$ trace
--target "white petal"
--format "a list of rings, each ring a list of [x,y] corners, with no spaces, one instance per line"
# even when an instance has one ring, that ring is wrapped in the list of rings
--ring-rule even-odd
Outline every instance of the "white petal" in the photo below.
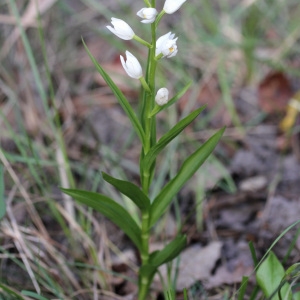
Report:
[[[174,57],[176,55],[178,51],[177,46],[176,49],[169,55],[166,57],[169,58]]]
[[[155,20],[157,14],[157,10],[154,8],[143,8],[137,12],[137,15],[145,20],[140,21],[143,23],[153,23]]]
[[[164,5],[163,9],[167,14],[171,14],[177,11],[186,0],[166,0]]]
[[[141,17],[141,18],[145,17],[143,15],[143,12],[144,8],[143,8],[137,12],[137,16]]]
[[[127,72],[127,67],[123,56],[121,54],[120,56],[120,60],[123,67],[126,72]]]
[[[126,51],[126,63],[122,55],[120,58],[122,65],[124,69],[130,77],[138,79],[142,77],[142,69],[140,64],[136,57],[132,55],[129,51]]]
[[[173,36],[175,35],[170,32],[164,35],[159,38],[158,39],[156,42],[156,54],[155,54],[156,56],[160,54],[162,51],[162,46],[168,41],[171,36]]]
[[[146,20],[142,20],[141,22],[146,24],[148,23],[152,23],[156,20],[154,19],[148,19],[150,20],[144,19]]]
[[[111,26],[106,26],[109,30],[120,38],[126,40],[131,40],[134,36],[135,35],[133,30],[132,29],[127,23],[120,19],[115,18],[111,18],[111,22],[114,27],[113,29]]]

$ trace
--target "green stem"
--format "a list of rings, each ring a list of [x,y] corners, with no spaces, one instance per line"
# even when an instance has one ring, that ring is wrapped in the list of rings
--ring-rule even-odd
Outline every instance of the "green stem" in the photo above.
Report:
[[[134,35],[133,38],[135,40],[149,48],[150,48],[153,46],[150,44],[149,43],[138,36],[136,35]]]
[[[161,19],[165,13],[165,12],[163,9],[156,18],[155,23],[155,27],[156,29]]]
[[[143,270],[142,268],[148,264],[149,260],[149,212],[144,212],[142,215],[142,244],[141,255],[142,265],[140,270],[139,279],[139,289],[138,300],[145,300],[146,296],[147,295],[150,283],[150,278],[146,275],[148,274],[143,274]]]
[[[144,0],[145,3],[147,7],[151,7],[151,5],[149,1],[148,0]]]
[[[149,151],[156,142],[156,129],[155,116],[150,118],[148,117],[155,105],[155,74],[157,62],[155,59],[156,37],[156,29],[155,24],[151,24],[152,40],[152,46],[149,50],[148,59],[147,73],[145,78],[147,85],[150,88],[151,94],[144,89],[142,119],[142,123],[145,133],[145,142],[141,156],[141,160]],[[141,264],[139,276],[139,287],[138,300],[145,300],[151,283],[152,278],[150,278],[149,272],[145,272],[144,269],[148,264],[149,260],[149,222],[150,210],[142,213],[142,224],[141,228],[142,234]],[[154,164],[152,170],[144,170],[141,166],[141,175],[142,188],[145,194],[148,195],[151,180],[154,170]]]
[[[151,90],[146,81],[144,77],[143,77],[139,78],[139,79],[143,87],[147,92],[151,93]]]

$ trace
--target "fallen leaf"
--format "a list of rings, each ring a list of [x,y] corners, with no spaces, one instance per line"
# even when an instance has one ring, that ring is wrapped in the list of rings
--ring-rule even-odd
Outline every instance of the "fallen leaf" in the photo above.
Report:
[[[290,83],[288,79],[284,73],[280,72],[273,72],[269,74],[260,82],[258,90],[259,103],[262,110],[267,113],[281,112],[284,111],[292,95],[292,88]]]
[[[180,254],[179,272],[177,281],[176,286],[177,291],[181,291],[185,288],[188,288],[196,282],[206,280],[211,276],[212,271],[215,266],[216,262],[220,257],[221,253],[222,243],[217,241],[211,243],[204,247],[202,247],[199,245],[194,245],[188,248]],[[164,264],[160,269],[162,275],[167,281],[167,269]],[[173,269],[173,276],[174,274],[174,267]]]
[[[235,268],[236,269],[232,272],[229,271],[226,266],[221,266],[217,271],[215,275],[210,277],[204,284],[205,288],[209,289],[217,287],[222,286],[225,284],[231,285],[232,284],[241,282],[243,276],[249,276],[253,270],[253,267],[249,266],[245,266],[242,262]]]

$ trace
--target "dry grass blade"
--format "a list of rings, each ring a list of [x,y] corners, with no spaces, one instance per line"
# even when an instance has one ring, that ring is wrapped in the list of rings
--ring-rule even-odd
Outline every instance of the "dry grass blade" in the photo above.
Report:
[[[36,279],[33,271],[29,262],[28,257],[32,258],[32,254],[30,253],[19,227],[15,218],[12,212],[11,205],[12,200],[18,187],[14,186],[10,193],[8,197],[7,206],[7,214],[9,218],[11,223],[11,227],[7,224],[8,228],[11,231],[15,246],[16,246],[23,262],[26,268],[28,274],[31,279],[35,289],[38,294],[40,294],[41,290],[39,285]]]
[[[70,183],[68,179],[65,162],[61,148],[57,148],[56,151],[56,159],[58,164],[60,180],[61,183],[64,188],[70,188]],[[75,213],[73,201],[71,197],[63,193],[62,198],[63,196],[64,201],[64,205],[67,212],[69,216],[73,219],[75,219]],[[71,226],[72,224],[73,226],[75,222],[70,221]]]
[[[27,192],[24,187],[21,183],[17,175],[6,158],[1,148],[0,149],[0,161],[1,161],[15,183],[20,192],[24,199],[27,205],[28,210],[33,222],[36,225],[38,229],[46,239],[50,239],[50,238],[46,229],[40,217],[32,203],[32,202]]]
[[[21,18],[21,25],[24,29],[35,24],[36,20],[39,15],[43,15],[57,0],[31,0],[28,4]],[[17,26],[6,40],[1,50],[0,55],[0,59],[3,59],[9,52],[11,48],[20,36],[21,32]],[[0,20],[12,23],[16,23],[15,17],[9,16],[4,16],[2,15]]]
[[[83,242],[82,241],[82,245],[85,249],[87,251],[85,252],[90,254],[90,260],[96,265],[104,265],[100,263],[99,262],[99,258],[94,256],[92,252],[96,252],[96,250],[94,251],[92,250],[97,248],[93,241],[90,238],[83,230],[81,226],[75,221],[75,219],[70,216],[67,210],[66,210],[58,204],[56,204],[56,207],[63,217],[67,220],[70,225],[71,229],[72,227],[75,233],[76,231],[76,239],[82,238]],[[106,282],[109,275],[103,273],[102,272],[100,277],[99,274],[100,271],[96,271],[97,275],[98,273],[97,279],[98,283],[102,286],[106,286],[105,280],[101,280],[104,275]]]

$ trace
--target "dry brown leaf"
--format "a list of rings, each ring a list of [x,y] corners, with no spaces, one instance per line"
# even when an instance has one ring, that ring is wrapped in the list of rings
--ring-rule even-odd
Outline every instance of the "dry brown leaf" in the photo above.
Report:
[[[281,72],[272,72],[265,77],[260,83],[258,89],[259,104],[262,110],[267,113],[281,112],[285,111],[287,105],[292,95],[292,88],[290,83],[287,77]]]
[[[196,282],[206,280],[211,277],[211,272],[215,266],[216,262],[220,257],[221,253],[222,243],[217,241],[211,243],[204,247],[197,245],[191,246],[181,253],[180,258],[179,269],[179,273],[176,286],[177,291],[181,291],[185,288],[188,288]],[[160,269],[161,273],[164,278],[167,278],[167,270],[165,266],[162,266]]]
[[[246,266],[241,263],[235,268],[234,272],[230,272],[226,267],[227,266],[221,266],[217,271],[215,275],[210,277],[207,282],[203,283],[207,289],[209,289],[217,287],[222,286],[225,284],[229,284],[230,285],[232,284],[241,282],[243,276],[249,276],[253,270],[253,267],[249,266]]]

